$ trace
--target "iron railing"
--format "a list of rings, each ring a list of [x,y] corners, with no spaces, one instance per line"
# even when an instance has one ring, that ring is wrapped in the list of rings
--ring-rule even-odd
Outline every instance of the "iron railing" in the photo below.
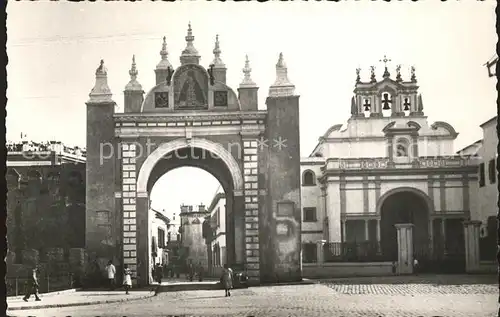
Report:
[[[327,243],[323,246],[324,258],[324,262],[383,262],[390,261],[389,257],[382,255],[380,242],[372,241],[364,241],[362,242],[345,242]]]
[[[68,274],[54,275],[42,275],[38,277],[39,293],[46,293],[59,291],[64,290],[71,289],[75,287],[73,274],[69,273]],[[7,296],[16,296],[25,295],[31,286],[31,278],[25,277],[6,277]]]

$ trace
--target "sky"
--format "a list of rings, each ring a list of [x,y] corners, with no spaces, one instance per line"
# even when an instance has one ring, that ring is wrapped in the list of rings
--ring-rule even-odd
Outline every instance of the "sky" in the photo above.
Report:
[[[197,1],[179,2],[96,2],[9,2],[7,8],[7,51],[9,58],[8,70],[7,140],[19,140],[21,131],[30,139],[40,141],[55,139],[70,145],[85,146],[86,101],[95,81],[95,70],[103,58],[108,71],[108,82],[119,111],[123,111],[123,91],[130,78],[128,73],[134,53],[139,72],[138,79],[147,93],[153,86],[155,79],[154,69],[160,58],[162,38],[166,36],[170,61],[175,67],[179,66],[179,55],[184,48],[188,22],[192,24],[195,46],[201,54],[201,64],[206,67],[212,62],[215,36],[219,35],[223,61],[227,67],[227,83],[236,90],[243,77],[245,54],[249,56],[253,79],[259,87],[259,109],[264,109],[269,87],[275,80],[275,67],[280,51],[284,55],[290,79],[300,97],[300,120],[301,156],[308,156],[329,126],[345,122],[350,115],[350,103],[358,66],[363,80],[369,79],[369,66],[376,66],[378,79],[383,75],[383,64],[379,61],[386,55],[390,60],[389,69],[394,74],[395,65],[402,64],[402,77],[409,80],[409,67],[414,66],[429,123],[446,120],[460,133],[455,144],[456,151],[480,139],[483,135],[479,125],[496,115],[496,79],[488,78],[484,64],[496,52],[495,11],[496,0],[477,1],[373,2],[369,1],[264,3],[242,3]],[[170,179],[176,180],[175,188],[189,189],[197,177],[203,177],[207,194],[203,199],[208,204],[219,183],[208,173],[184,168],[169,173],[157,183],[159,193],[168,193]],[[201,198],[161,194],[157,204],[177,210],[180,203],[199,204]],[[188,177],[170,176],[187,170]]]

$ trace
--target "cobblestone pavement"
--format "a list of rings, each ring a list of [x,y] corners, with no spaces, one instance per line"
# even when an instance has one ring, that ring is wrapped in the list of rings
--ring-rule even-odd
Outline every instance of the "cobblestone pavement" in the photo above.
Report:
[[[14,311],[11,316],[161,316],[230,316],[263,317],[274,316],[278,317],[307,316],[327,317],[340,316],[359,316],[408,317],[426,316],[491,317],[498,315],[498,285],[492,284],[447,285],[417,283],[401,284],[375,284],[376,279],[372,284],[355,284],[351,281],[340,281],[322,281],[321,284],[307,285],[259,287],[233,291],[230,298],[223,297],[223,291],[196,291],[164,293],[152,298],[125,303],[26,311]]]

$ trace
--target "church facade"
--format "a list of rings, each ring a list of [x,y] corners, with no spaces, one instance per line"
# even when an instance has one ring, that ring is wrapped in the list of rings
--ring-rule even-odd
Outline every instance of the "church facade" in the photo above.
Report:
[[[396,76],[392,77],[386,65],[381,79],[377,77],[373,66],[367,81],[361,80],[359,68],[350,107],[351,115],[346,124],[336,124],[327,130],[309,157],[301,160],[302,186],[302,225],[303,259],[314,263],[320,255],[315,250],[318,243],[327,245],[324,252],[334,256],[343,243],[372,242],[377,253],[387,261],[398,261],[398,224],[411,224],[413,239],[413,256],[425,259],[441,254],[454,254],[465,259],[464,230],[463,224],[478,207],[477,195],[478,183],[476,171],[468,156],[455,154],[453,143],[458,134],[451,125],[443,121],[429,123],[425,115],[414,67],[411,67],[409,80],[403,79],[400,66],[396,66]]]

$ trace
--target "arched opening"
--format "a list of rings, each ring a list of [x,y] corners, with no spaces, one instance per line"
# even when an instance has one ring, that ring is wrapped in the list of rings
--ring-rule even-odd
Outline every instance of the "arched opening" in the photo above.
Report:
[[[316,184],[315,180],[315,176],[314,172],[310,170],[305,170],[302,177],[302,182],[303,186],[313,186]]]
[[[410,189],[401,189],[387,194],[381,201],[380,210],[381,218],[380,229],[381,247],[382,255],[396,262],[398,258],[398,245],[396,224],[405,224],[410,223],[414,225],[413,230],[413,243],[415,252],[420,252],[428,247],[429,236],[428,227],[430,210],[429,205],[422,195],[426,195]]]
[[[157,249],[160,244],[156,236],[156,247],[152,241],[156,231],[151,216],[157,212],[164,213],[168,220],[165,224],[171,243],[164,248],[169,262],[163,272],[169,275],[183,273],[187,270],[188,264],[201,264],[206,272],[210,273],[214,236],[217,229],[214,225],[216,214],[216,209],[212,208],[212,201],[217,194],[216,190],[220,189],[225,198],[225,215],[218,215],[225,224],[224,237],[226,248],[225,263],[233,266],[244,262],[244,203],[240,190],[234,190],[241,187],[241,177],[239,169],[233,158],[221,153],[215,153],[192,143],[188,146],[179,146],[171,151],[165,150],[151,169],[147,178],[146,190],[149,203],[148,226],[142,226],[139,213],[143,212],[138,207],[137,214],[138,219],[137,234],[138,240],[147,238],[150,251],[147,255],[148,259],[142,258],[147,254],[137,252],[137,263],[148,263],[151,271],[153,264],[159,264],[161,258]],[[145,179],[143,168],[148,165],[144,163],[138,176],[137,188],[139,193],[141,186],[140,181]],[[168,206],[162,203],[167,199]],[[173,226],[167,225],[171,221]],[[156,155],[154,151],[150,156]],[[175,201],[175,205],[170,204]]]

